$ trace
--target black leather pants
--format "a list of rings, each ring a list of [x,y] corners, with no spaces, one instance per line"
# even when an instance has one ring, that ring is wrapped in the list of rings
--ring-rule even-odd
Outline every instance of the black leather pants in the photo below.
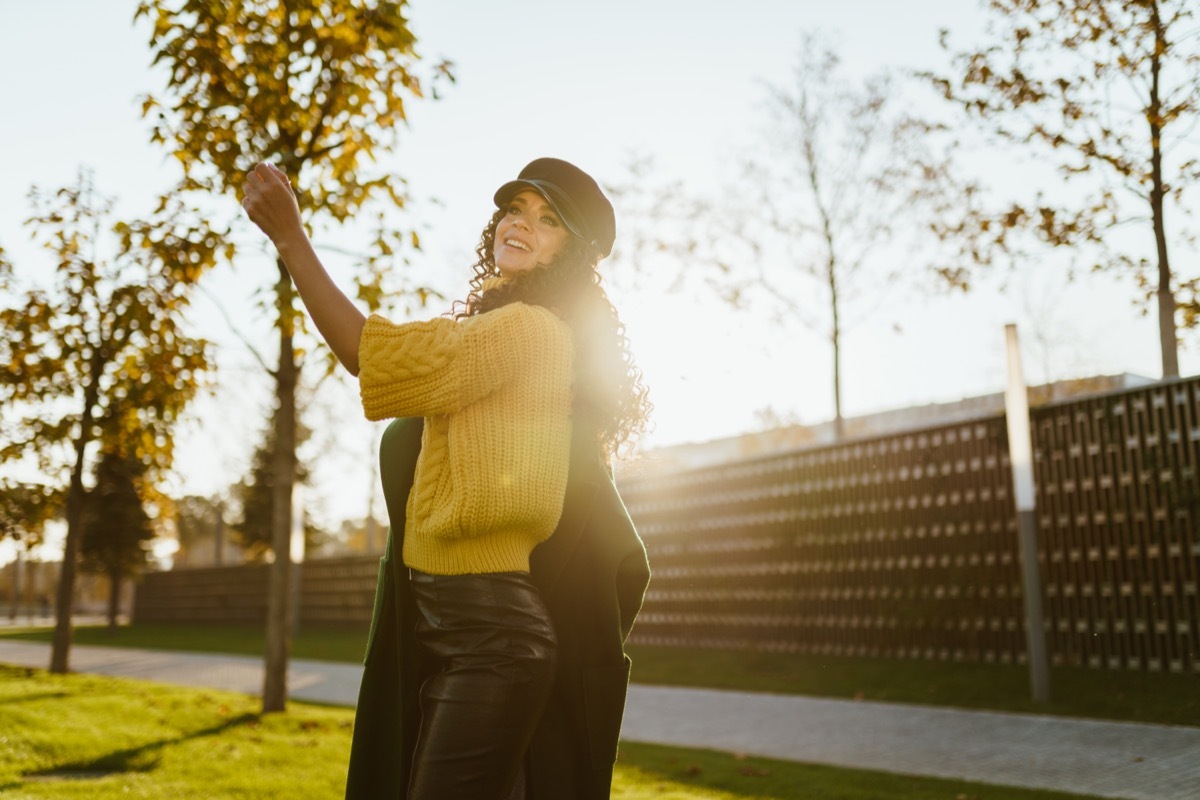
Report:
[[[556,648],[554,630],[543,602],[526,573],[514,572],[457,576],[434,576],[412,570],[409,577],[417,611],[416,640],[435,669],[420,690],[421,725],[414,753],[408,800],[502,800],[523,795],[522,760],[552,687]]]

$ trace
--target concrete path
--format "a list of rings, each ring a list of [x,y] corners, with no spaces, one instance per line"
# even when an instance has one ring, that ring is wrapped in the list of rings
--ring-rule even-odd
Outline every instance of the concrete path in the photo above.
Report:
[[[73,645],[70,652],[69,665],[71,671],[143,679],[191,687],[220,689],[261,696],[263,685],[263,658],[202,653],[156,651],[128,648]],[[307,660],[291,660],[288,683],[289,697],[296,700],[346,706],[355,706],[362,672],[361,665]],[[48,668],[50,656],[50,644],[0,639],[0,663]]]
[[[1200,727],[1149,725],[778,695],[631,685],[621,737],[628,740],[721,750],[806,762],[1061,791],[1127,800],[1200,800]],[[256,694],[262,690],[261,658],[76,646],[71,655],[72,671],[131,677]],[[356,702],[361,666],[293,659],[289,673],[289,695],[296,700],[351,706]],[[49,645],[0,639],[0,663],[45,667],[49,662]]]
[[[1200,728],[1107,722],[1032,715],[967,711],[921,706],[677,688],[632,686],[622,735],[629,739],[755,754],[790,760],[1086,794],[1100,797],[1145,800],[1200,800]]]

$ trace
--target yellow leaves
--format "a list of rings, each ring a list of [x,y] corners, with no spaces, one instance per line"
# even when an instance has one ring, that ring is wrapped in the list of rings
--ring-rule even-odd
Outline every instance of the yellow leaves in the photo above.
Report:
[[[120,440],[135,428],[137,438],[154,443],[151,453],[170,447],[169,423],[196,392],[199,374],[207,365],[203,344],[175,331],[175,317],[185,301],[162,265],[162,258],[183,255],[193,263],[210,258],[221,239],[205,224],[181,225],[177,208],[159,219],[111,223],[118,245],[115,252],[104,252],[109,239],[88,239],[95,230],[104,230],[111,205],[92,191],[86,174],[77,185],[49,196],[34,197],[38,212],[31,221],[36,235],[63,254],[57,266],[59,286],[53,291],[28,291],[16,307],[0,311],[7,335],[0,342],[0,362],[16,366],[0,384],[0,398],[29,404],[24,426],[33,434],[26,445],[4,456],[26,453],[50,460],[61,444],[100,435]],[[73,256],[83,247],[94,256],[84,259]],[[92,418],[91,426],[79,426],[80,418]]]
[[[153,21],[150,43],[153,60],[171,75],[165,94],[141,98],[142,117],[157,118],[150,141],[165,145],[185,171],[184,187],[235,196],[245,172],[255,160],[270,160],[303,179],[298,197],[307,216],[341,221],[356,215],[375,198],[402,208],[406,199],[393,175],[377,178],[366,169],[391,142],[406,116],[405,101],[424,93],[404,2],[345,0],[291,3],[239,0],[142,0],[135,16]],[[158,264],[162,280],[192,284],[220,258],[233,259],[237,247],[224,236],[202,237],[199,222],[183,223],[188,210],[168,207],[165,198],[155,217],[163,224],[157,227],[130,224],[121,233],[126,258]],[[392,229],[377,249],[383,259],[394,259],[399,251],[422,248],[418,233]],[[298,321],[289,287],[279,284],[274,291],[280,329],[291,335]],[[362,298],[378,307],[386,295],[380,277],[373,275],[364,281]],[[450,63],[442,61],[425,70],[433,87],[454,79]],[[172,346],[163,338],[155,343],[147,333],[147,348],[162,350]],[[187,289],[175,285],[164,296],[179,299]],[[163,381],[189,380],[167,370]]]
[[[358,300],[366,305],[369,310],[374,311],[382,307],[384,296],[381,284],[376,282],[358,284],[356,288],[356,295]]]
[[[293,152],[297,166],[308,161],[318,167],[313,178],[323,186],[326,195],[352,188],[348,178],[361,163],[374,159],[379,131],[404,118],[404,94],[419,95],[420,83],[406,69],[418,60],[412,50],[414,40],[402,12],[402,4],[364,5],[348,0],[330,0],[317,6],[290,7],[280,3],[250,4],[198,3],[188,6],[197,18],[187,31],[186,48],[165,40],[166,33],[160,29],[151,45],[172,69],[181,124],[173,130],[155,130],[153,140],[174,140],[176,158],[187,168],[207,162],[222,172],[222,186],[232,189],[245,165],[239,162],[242,153]],[[146,3],[165,20],[169,15],[171,36],[182,24],[164,0]],[[336,209],[340,201],[350,210],[359,203],[349,198],[327,204]],[[436,67],[441,75],[448,71],[444,63]]]
[[[165,37],[172,30],[172,21],[165,10],[160,10],[154,24],[154,37],[160,39]]]

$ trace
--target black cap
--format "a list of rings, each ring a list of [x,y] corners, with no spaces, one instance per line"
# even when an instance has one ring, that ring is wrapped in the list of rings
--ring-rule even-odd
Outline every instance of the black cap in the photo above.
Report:
[[[610,254],[615,238],[615,216],[612,206],[594,179],[573,164],[556,158],[539,158],[529,163],[519,174],[518,179],[504,184],[495,192],[494,201],[501,208],[522,190],[531,189],[538,192],[554,209],[572,233],[596,245],[605,258]]]

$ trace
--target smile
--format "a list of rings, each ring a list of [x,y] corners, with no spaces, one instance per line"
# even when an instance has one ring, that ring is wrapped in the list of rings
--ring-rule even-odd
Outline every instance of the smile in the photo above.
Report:
[[[506,239],[504,242],[505,245],[523,250],[527,252],[532,252],[532,248],[520,241],[512,239]]]

